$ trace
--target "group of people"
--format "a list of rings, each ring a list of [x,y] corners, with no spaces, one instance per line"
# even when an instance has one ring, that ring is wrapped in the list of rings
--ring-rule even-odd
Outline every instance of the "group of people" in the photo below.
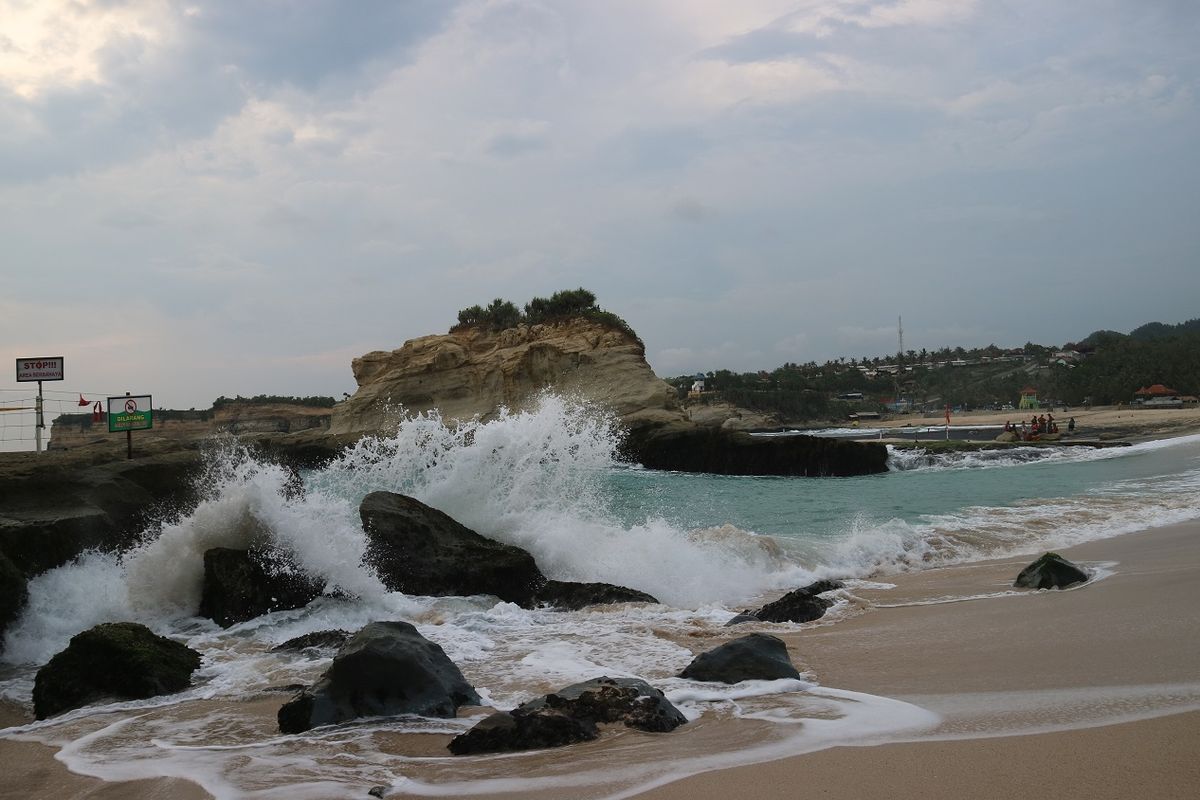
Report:
[[[1028,441],[1035,439],[1047,434],[1059,434],[1058,424],[1054,420],[1053,415],[1042,414],[1032,417],[1028,425],[1023,419],[1018,426],[1009,421],[1005,423],[1004,432],[1018,435],[1021,440]],[[1072,416],[1068,421],[1067,432],[1073,432],[1075,428],[1075,421]]]

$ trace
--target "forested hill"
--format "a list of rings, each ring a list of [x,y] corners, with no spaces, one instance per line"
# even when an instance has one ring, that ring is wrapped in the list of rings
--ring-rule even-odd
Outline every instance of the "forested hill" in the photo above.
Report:
[[[1026,343],[1023,347],[1004,349],[992,345],[977,349],[953,348],[915,351],[879,357],[843,358],[823,363],[787,363],[769,372],[737,373],[719,369],[704,374],[707,393],[746,408],[779,413],[785,420],[837,419],[854,410],[886,410],[890,407],[940,407],[945,404],[963,408],[999,407],[1017,403],[1022,389],[1033,386],[1040,397],[1071,405],[1128,403],[1139,388],[1161,383],[1186,395],[1200,395],[1200,318],[1173,325],[1155,322],[1140,326],[1128,334],[1102,330],[1059,347]],[[681,376],[669,381],[686,393],[695,376]],[[862,393],[862,401],[838,399]]]

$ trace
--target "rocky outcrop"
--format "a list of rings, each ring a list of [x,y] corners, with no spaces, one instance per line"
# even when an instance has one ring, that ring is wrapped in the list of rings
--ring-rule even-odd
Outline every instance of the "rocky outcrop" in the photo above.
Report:
[[[396,409],[401,406],[413,413],[437,408],[445,420],[459,420],[494,417],[501,407],[517,410],[525,408],[536,395],[548,387],[565,396],[578,395],[605,406],[629,424],[683,420],[674,388],[655,376],[644,358],[644,346],[631,334],[592,319],[576,318],[548,324],[523,325],[496,333],[480,327],[463,328],[444,335],[433,335],[410,340],[397,350],[372,352],[353,360],[352,367],[358,389],[351,399],[335,407],[330,429],[334,433],[377,432],[395,424]]]
[[[155,634],[143,625],[128,622],[102,624],[76,635],[65,650],[55,655],[36,675],[33,696],[35,716],[41,719],[108,698],[141,699],[181,691],[189,686],[192,673],[200,666],[200,654],[180,643]]]
[[[666,470],[736,475],[779,475],[821,477],[840,477],[887,472],[887,451],[884,445],[874,442],[863,442],[799,435],[773,436],[753,436],[746,432],[674,424],[654,427],[646,426],[631,431],[626,446],[627,456],[648,468]]]
[[[27,578],[7,557],[0,553],[0,642],[11,623],[16,621],[27,600]]]
[[[230,401],[215,409],[155,411],[154,428],[134,434],[141,440],[158,438],[182,442],[195,441],[223,433],[238,435],[277,435],[302,432],[326,432],[332,415],[330,408],[277,403]],[[59,415],[52,424],[48,448],[52,450],[124,444],[124,437],[108,433],[106,414],[102,413],[97,422],[90,413]]]
[[[1026,567],[1020,572],[1013,585],[1017,588],[1042,589],[1059,589],[1087,581],[1089,577],[1088,573],[1077,565],[1055,553],[1047,553]]]
[[[273,567],[269,560],[261,554],[243,550],[223,548],[214,548],[204,552],[204,576],[199,614],[226,628],[273,611],[301,608],[321,595],[323,586],[294,570],[281,570]]]
[[[430,507],[413,498],[389,492],[378,491],[367,495],[360,505],[360,516],[369,541],[367,559],[389,591],[400,591],[408,594],[442,596],[463,596],[489,594],[523,606],[530,606],[537,592],[546,581],[531,555],[522,549],[488,539],[467,528],[439,510]]]
[[[812,621],[821,618],[833,602],[818,595],[843,587],[842,583],[838,581],[821,580],[800,589],[795,590],[751,613],[756,619],[767,622],[789,622],[800,623]]]
[[[195,501],[192,479],[202,466],[199,451],[174,444],[151,449],[131,461],[102,454],[95,458],[55,453],[23,454],[0,461],[0,550],[27,578],[62,565],[88,549],[112,551],[130,545],[151,519],[167,510],[183,508]]]
[[[732,684],[747,680],[771,680],[800,677],[799,673],[790,660],[785,642],[777,637],[762,633],[753,633],[719,646],[697,656],[677,677],[698,681]]]
[[[271,652],[298,652],[310,649],[319,650],[335,650],[343,646],[351,636],[349,632],[341,630],[323,630],[295,637],[271,648]]]
[[[483,701],[441,647],[422,636],[411,623],[399,622],[371,622],[347,641],[339,650],[329,668],[315,685],[301,692],[278,711],[279,728],[284,733],[299,733],[321,725],[333,724],[361,717],[407,714],[452,718],[460,705],[479,705]]]
[[[668,732],[685,723],[687,718],[665,698],[662,692],[639,679],[602,677],[573,685],[526,703],[509,712],[499,712],[484,719],[469,731],[454,738],[447,747],[454,755],[554,747],[598,738],[598,723],[622,722],[628,727],[650,732]]]

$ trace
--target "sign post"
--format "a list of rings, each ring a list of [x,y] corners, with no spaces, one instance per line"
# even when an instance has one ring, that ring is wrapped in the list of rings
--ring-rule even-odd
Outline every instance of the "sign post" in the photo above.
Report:
[[[152,399],[150,395],[140,396],[132,396],[128,392],[127,395],[107,398],[109,432],[127,432],[127,458],[132,460],[132,431],[151,429],[153,424]]]
[[[20,358],[16,359],[16,382],[29,382],[36,381],[38,385],[38,393],[35,405],[35,448],[37,452],[41,453],[41,438],[44,422],[43,381],[60,381],[64,379],[64,359],[61,355],[57,357],[42,357]]]

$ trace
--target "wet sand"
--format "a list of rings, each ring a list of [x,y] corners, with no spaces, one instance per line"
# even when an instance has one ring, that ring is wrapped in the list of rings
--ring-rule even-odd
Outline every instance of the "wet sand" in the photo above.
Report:
[[[1006,559],[889,578],[896,587],[857,592],[872,605],[854,618],[786,633],[790,653],[821,685],[905,700],[942,715],[942,723],[930,730],[906,734],[908,740],[882,744],[859,742],[775,761],[694,775],[633,795],[648,800],[700,800],[748,796],[766,800],[803,797],[943,799],[1020,797],[1050,789],[1059,798],[1192,798],[1200,791],[1200,544],[1200,520],[1083,545],[1061,552],[1074,560],[1112,570],[1110,575],[1083,587],[1062,591],[1004,594],[1017,571],[1031,559]],[[54,758],[54,749],[30,742],[0,740],[1,798],[206,798],[198,786],[175,778],[111,784],[72,774]],[[21,709],[0,708],[0,726],[23,722]],[[566,789],[543,797],[595,796]],[[952,603],[943,598],[994,595]],[[696,642],[697,652],[713,642]]]
[[[1190,697],[1196,699],[1200,668],[1200,521],[1080,545],[1061,553],[1082,563],[1116,562],[1113,575],[1081,588],[926,605],[938,597],[1002,592],[1028,559],[996,561],[901,576],[894,590],[863,592],[874,602],[899,607],[875,607],[855,619],[786,636],[794,660],[804,662],[822,684],[915,702],[944,716],[942,725],[907,742],[865,747],[845,746],[773,762],[696,775],[638,795],[646,800],[701,800],[745,796],[768,800],[803,797],[922,798],[942,799],[1024,797],[1046,790],[1061,798],[1200,797],[1200,712],[1192,698],[1172,708],[1172,687],[1191,686]]]

